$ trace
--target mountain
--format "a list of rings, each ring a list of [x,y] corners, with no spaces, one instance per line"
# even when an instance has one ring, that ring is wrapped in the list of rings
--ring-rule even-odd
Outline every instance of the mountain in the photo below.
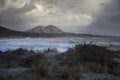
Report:
[[[25,37],[37,37],[35,38],[40,37],[51,37],[49,38],[54,37],[113,37],[111,36],[103,36],[99,35],[85,34],[78,34],[72,33],[64,32],[60,29],[54,26],[50,25],[45,27],[43,26],[44,27],[40,26],[42,27],[39,26],[33,29],[28,31],[29,32],[16,31],[8,29],[2,26],[0,26],[0,38],[10,38],[8,37],[12,38],[16,37],[14,38]],[[34,32],[34,30],[37,31],[37,30],[41,33],[36,32]],[[40,31],[41,29],[41,32]]]
[[[13,31],[4,27],[0,26],[0,34],[10,33],[13,32]]]
[[[29,30],[27,30],[27,32],[38,33],[64,33],[64,31],[53,25],[49,25],[47,26],[38,26]]]
[[[63,37],[68,35],[68,36],[72,34],[62,33],[63,31],[58,28],[53,26],[50,26],[50,25],[49,26],[46,26],[47,30],[49,31],[49,33],[36,33],[36,32],[26,32],[24,31],[24,32],[23,31],[14,31],[15,30],[8,29],[2,26],[0,26],[0,38],[9,38],[9,37],[13,37],[14,38],[15,37],[19,38],[19,37]],[[54,31],[52,32],[52,30]],[[57,32],[55,33],[55,31]],[[51,33],[50,33],[51,30]],[[54,32],[54,33],[53,33]],[[59,33],[59,34],[58,34]]]
[[[18,36],[23,34],[25,32],[16,31],[9,29],[6,28],[2,26],[0,26],[0,37],[5,37],[14,36]]]

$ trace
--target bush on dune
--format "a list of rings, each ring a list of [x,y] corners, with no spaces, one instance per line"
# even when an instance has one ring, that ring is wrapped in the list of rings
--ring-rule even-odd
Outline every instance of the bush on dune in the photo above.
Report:
[[[29,51],[25,49],[19,48],[20,49],[15,49],[17,50],[2,52],[4,53],[0,54],[0,67],[8,68],[13,67],[31,67],[32,65],[37,63],[37,60],[38,62],[40,58],[42,61],[43,57],[43,54],[39,54],[33,51]]]
[[[74,51],[75,53],[74,54],[79,57],[77,57],[82,63],[82,61],[85,62],[93,62],[103,64],[106,60],[110,60],[112,58],[111,51],[105,48],[106,47],[102,47],[95,45],[86,44],[82,45],[77,45],[74,47]]]
[[[113,51],[109,50],[105,47],[97,46],[98,45],[86,44],[79,44],[81,45],[77,45],[73,48],[69,48],[67,52],[66,50],[66,52],[62,54],[62,58],[63,56],[61,63],[59,64],[64,64],[62,65],[70,67],[74,65],[79,65],[84,66],[84,70],[82,71],[87,72],[91,71],[90,72],[102,73],[106,72],[104,73],[113,73],[113,70],[115,75],[115,71],[113,69],[117,68],[118,69],[117,65],[118,66],[120,65],[119,63],[115,63],[115,61],[113,61],[114,56],[115,58],[114,53],[117,51]]]

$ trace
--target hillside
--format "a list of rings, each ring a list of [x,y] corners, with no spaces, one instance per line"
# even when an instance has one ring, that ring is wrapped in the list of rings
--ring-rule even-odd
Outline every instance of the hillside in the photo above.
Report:
[[[13,31],[4,27],[0,26],[0,34],[10,33],[13,32]]]
[[[114,37],[112,36],[104,36],[100,35],[86,34],[78,34],[65,32],[58,28],[54,26],[50,25],[49,26],[43,27],[38,26],[38,27],[32,29],[27,31],[16,31],[8,29],[2,26],[0,26],[0,38],[16,37]]]
[[[27,30],[27,32],[38,33],[64,33],[64,31],[57,27],[53,25],[50,25],[46,26],[38,26],[29,30]]]

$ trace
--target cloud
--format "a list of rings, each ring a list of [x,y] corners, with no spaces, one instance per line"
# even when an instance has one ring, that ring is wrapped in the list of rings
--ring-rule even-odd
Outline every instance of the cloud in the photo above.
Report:
[[[27,3],[28,5],[31,0],[2,0],[1,3],[0,7],[1,5],[0,12],[8,10],[11,8],[12,8],[15,9],[13,8],[18,9],[23,8]]]
[[[110,16],[110,14],[106,16],[100,18],[95,21],[90,25],[89,24],[89,28],[88,26],[86,31],[89,33],[99,34],[106,35],[120,36],[120,32],[119,34],[120,30],[120,13],[116,14],[111,14]]]
[[[34,0],[33,4],[35,7],[36,8],[32,10],[32,11],[24,13],[22,16],[27,18],[25,19],[28,19],[32,21],[30,22],[35,22],[41,24],[52,24],[64,26],[86,26],[92,23],[94,17],[95,19],[98,14],[100,10],[101,12],[102,10],[100,6],[100,2],[105,4],[111,1],[112,0],[107,1],[101,0],[74,0],[76,1],[70,0],[63,0],[65,1],[61,0],[62,1],[56,0],[41,0],[37,1],[39,0],[35,1]]]
[[[104,29],[104,27],[93,27],[95,26],[99,23],[100,23],[99,25],[103,24],[103,21],[107,22],[105,24],[109,24],[112,22],[107,18],[112,17],[112,20],[114,20],[114,16],[120,13],[120,0],[0,0],[0,24],[3,25],[7,26],[12,29],[21,30],[26,30],[33,27],[37,25],[47,25],[51,24],[56,25],[65,30],[65,31],[78,32],[76,33],[84,32],[84,30],[96,31],[99,29]],[[107,25],[103,25],[105,26]]]
[[[37,8],[32,10],[32,11],[25,13],[22,15],[21,14],[21,18],[23,16],[25,18],[29,18],[29,20],[34,21],[39,23],[40,22],[46,22],[43,24],[47,24],[45,23],[50,24],[58,24],[58,23],[63,26],[68,25],[76,25],[74,24],[79,25],[86,25],[90,24],[90,23],[92,20],[92,16],[88,14],[84,13],[74,13],[71,11],[67,10],[64,12],[61,11],[61,9],[55,8],[56,7],[49,9],[48,9],[44,7],[41,5],[40,5],[36,7]],[[30,16],[32,17],[29,17]]]
[[[103,13],[94,21],[93,22],[91,25],[90,24],[86,31],[90,33],[99,34],[107,35],[120,36],[120,32],[119,34],[120,28],[120,0],[114,0],[112,4],[109,4],[105,6],[104,4],[105,7]]]

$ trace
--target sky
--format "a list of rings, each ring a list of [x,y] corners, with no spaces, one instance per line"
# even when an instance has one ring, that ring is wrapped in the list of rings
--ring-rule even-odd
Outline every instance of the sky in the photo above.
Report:
[[[120,36],[120,0],[0,0],[0,25],[5,26],[5,27],[13,30],[24,31],[32,28],[39,25],[45,25],[43,26],[50,25],[55,25],[66,32],[81,33],[85,33],[89,34],[89,33],[93,34],[108,35],[116,36]]]

